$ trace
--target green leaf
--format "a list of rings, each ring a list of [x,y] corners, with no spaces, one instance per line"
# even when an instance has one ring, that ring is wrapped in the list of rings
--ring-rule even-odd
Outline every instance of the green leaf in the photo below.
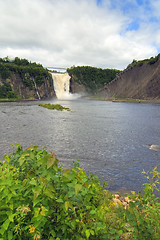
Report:
[[[69,206],[69,201],[65,201],[65,209],[68,210]]]
[[[56,200],[56,202],[61,203],[65,202],[63,200],[59,198],[59,199]]]
[[[92,210],[91,209],[90,214],[95,214],[96,212],[96,210]]]
[[[11,240],[13,237],[13,232],[11,231],[9,231],[8,236],[8,240]]]
[[[9,216],[9,220],[12,222],[14,222],[14,218],[15,214],[10,214]]]
[[[67,174],[71,171],[69,170],[64,170],[63,173],[65,175],[69,175]]]
[[[53,157],[50,156],[47,161],[47,169],[48,169],[54,164],[55,160],[55,156],[54,152],[51,152],[52,156]]]
[[[25,162],[26,158],[24,157],[29,156],[29,155],[28,151],[27,153],[25,152],[24,151],[19,159],[19,163],[21,167],[24,162]]]
[[[55,199],[55,196],[53,192],[48,188],[46,188],[44,192],[45,195],[53,199]]]
[[[37,204],[38,203],[42,202],[41,201],[41,199],[40,198],[36,198],[33,202],[33,206],[34,208]]]
[[[82,186],[81,184],[76,184],[75,186],[75,190],[76,196],[80,190],[81,190]]]
[[[94,230],[91,229],[90,232],[93,236],[95,234],[94,231]]]
[[[85,232],[87,239],[90,237],[90,230],[88,229],[87,228]]]
[[[37,187],[34,191],[34,200],[37,198],[41,190],[40,187]]]
[[[4,157],[5,161],[8,162],[9,162],[10,158],[9,155],[5,154]]]
[[[35,150],[35,151],[40,147],[36,146],[31,145],[31,146],[26,149],[27,150],[31,150],[29,151]]]
[[[109,232],[112,234],[115,234],[116,232],[116,230],[115,229],[111,229]]]
[[[35,179],[33,177],[30,182],[31,185],[37,185],[37,183]]]
[[[54,230],[51,230],[51,233],[52,237],[56,237],[56,234]]]
[[[8,229],[10,222],[10,220],[8,218],[3,224],[1,230],[0,231],[2,235],[3,235],[6,230]]]
[[[135,195],[135,191],[131,191],[132,195]]]
[[[123,232],[124,231],[120,230],[118,232],[119,235],[123,234]]]

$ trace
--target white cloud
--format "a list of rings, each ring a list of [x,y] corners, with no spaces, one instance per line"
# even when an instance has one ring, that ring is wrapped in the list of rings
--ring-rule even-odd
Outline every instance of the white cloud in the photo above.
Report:
[[[158,44],[160,38],[156,25],[150,24],[145,25],[145,18],[141,7],[140,9],[142,22],[139,29],[135,31],[130,31],[126,32],[127,27],[133,20],[133,14],[124,13],[123,9],[118,7],[118,0],[117,3],[117,8],[111,8],[109,0],[103,1],[102,5],[97,6],[96,0],[19,0],[6,0],[0,2],[0,57],[10,56],[14,57],[17,56],[41,63],[45,66],[64,66],[69,67],[73,65],[88,65],[106,68],[124,68],[134,59],[141,59],[152,56],[157,55],[157,50],[153,43],[154,36]]]

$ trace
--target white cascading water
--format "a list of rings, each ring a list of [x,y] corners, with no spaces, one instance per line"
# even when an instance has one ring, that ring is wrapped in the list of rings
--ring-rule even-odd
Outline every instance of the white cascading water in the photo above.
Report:
[[[32,80],[33,80],[36,92],[37,95],[39,100],[41,99],[40,95],[38,91],[38,89],[35,81],[33,77]]]
[[[57,98],[61,100],[73,100],[78,98],[81,96],[78,94],[73,94],[69,92],[70,86],[70,77],[68,73],[52,73],[51,71],[53,82],[54,88],[56,95]]]

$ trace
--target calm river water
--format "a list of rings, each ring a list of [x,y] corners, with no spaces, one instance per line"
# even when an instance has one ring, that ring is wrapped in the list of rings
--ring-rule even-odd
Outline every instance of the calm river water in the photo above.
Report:
[[[72,101],[68,101],[51,100],[46,102],[57,103],[70,108],[71,112],[65,111],[61,112],[46,109],[38,106],[39,102],[24,102],[0,103],[0,159],[2,159],[3,154],[12,152],[12,144],[20,143],[24,148],[33,144],[41,147],[45,146],[54,151],[57,157],[64,167],[69,167],[73,160],[79,159],[81,167],[98,175],[101,180],[106,180],[109,184],[109,189],[115,191],[120,190],[124,191],[133,190],[137,191],[142,189],[142,185],[145,181],[142,170],[152,170],[156,165],[160,171],[160,151],[152,151],[146,146],[149,144],[156,144],[160,145],[160,104],[117,103],[102,101],[98,101],[83,99]]]

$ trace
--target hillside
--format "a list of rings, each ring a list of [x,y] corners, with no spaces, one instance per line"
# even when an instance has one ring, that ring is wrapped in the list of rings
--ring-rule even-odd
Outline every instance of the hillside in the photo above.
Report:
[[[79,66],[77,67],[73,67],[69,69],[67,69],[68,74],[71,76],[71,92],[87,92],[92,94],[96,92],[103,87],[108,83],[112,81],[120,72],[120,70],[112,69],[105,69],[97,68],[89,66]]]
[[[24,59],[20,59],[17,57],[13,60],[11,61],[8,57],[4,59],[0,58],[0,99],[33,99],[31,100],[38,99],[42,99],[51,97],[54,93],[53,88],[53,83],[52,78],[48,71],[42,67],[42,65],[34,63],[28,62],[28,60]]]
[[[111,82],[108,84],[102,89],[97,93],[97,96],[103,96],[105,99],[110,98],[129,98],[147,100],[152,100],[159,101],[160,99],[160,55],[159,55],[154,58],[147,59],[140,61],[134,61],[122,72]]]

